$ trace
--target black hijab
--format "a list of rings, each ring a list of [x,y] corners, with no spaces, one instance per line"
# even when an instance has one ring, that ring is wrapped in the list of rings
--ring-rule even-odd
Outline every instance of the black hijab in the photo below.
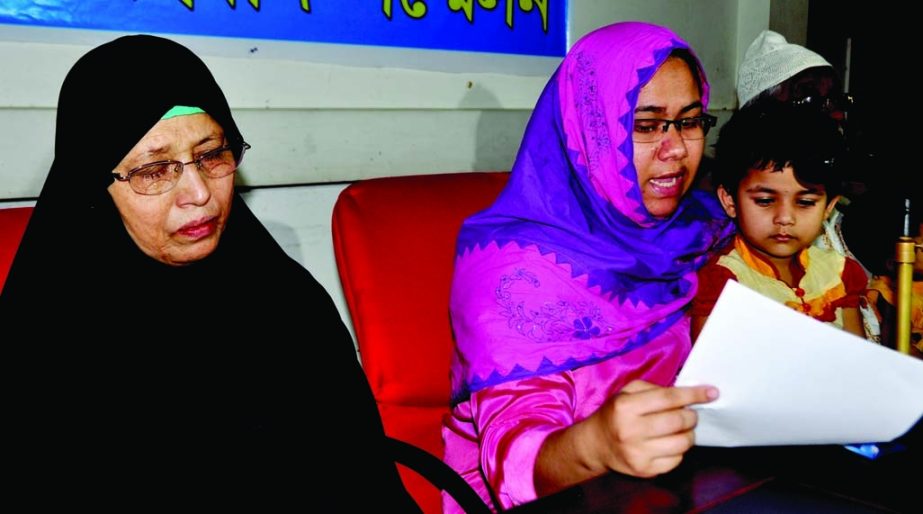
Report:
[[[66,75],[58,102],[54,160],[0,299],[5,358],[5,464],[20,482],[12,488],[45,499],[71,501],[73,493],[99,501],[123,501],[143,504],[194,491],[223,503],[271,486],[267,499],[295,500],[299,505],[333,504],[349,511],[371,505],[391,511],[415,510],[383,448],[383,427],[351,340],[329,295],[304,268],[287,256],[237,195],[217,249],[203,260],[184,267],[167,266],[145,255],[129,237],[108,192],[112,170],[159,119],[176,104],[201,108],[222,126],[230,144],[243,141],[224,95],[204,63],[185,47],[164,38],[128,35],[100,46],[83,56]],[[361,492],[374,483],[379,493]],[[224,484],[217,493],[205,484]]]

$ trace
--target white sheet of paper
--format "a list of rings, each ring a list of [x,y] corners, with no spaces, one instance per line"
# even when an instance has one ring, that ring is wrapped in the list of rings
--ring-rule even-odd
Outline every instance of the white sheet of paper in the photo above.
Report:
[[[712,384],[720,390],[719,400],[694,407],[699,415],[695,444],[705,446],[740,446],[861,443],[890,441],[906,432],[923,414],[923,361],[875,344],[811,318],[732,281],[728,281],[676,381],[677,385]]]

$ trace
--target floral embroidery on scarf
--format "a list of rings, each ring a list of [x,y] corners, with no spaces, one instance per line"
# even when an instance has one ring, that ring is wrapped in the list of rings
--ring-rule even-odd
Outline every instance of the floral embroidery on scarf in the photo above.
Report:
[[[588,339],[600,335],[600,327],[596,326],[593,326],[592,320],[588,317],[584,317],[580,319],[574,320],[575,336],[580,339]]]
[[[588,163],[587,168],[590,175],[597,169],[600,155],[608,152],[611,145],[609,137],[609,131],[604,110],[599,101],[594,63],[581,52],[576,55],[577,63],[576,69],[578,94],[577,105],[582,118],[586,120],[586,126],[589,130],[588,139],[593,143],[588,145]]]
[[[465,398],[468,392],[519,379],[571,370],[615,357],[648,344],[684,320],[686,300],[695,293],[695,271],[708,256],[709,248],[728,237],[733,227],[711,192],[691,190],[672,217],[653,219],[644,207],[633,162],[632,121],[639,92],[672,50],[688,46],[668,29],[639,22],[626,22],[601,29],[576,43],[546,86],[530,118],[507,185],[492,205],[466,219],[459,231],[451,300],[451,317],[457,345],[452,364],[453,398]],[[534,263],[520,253],[532,248],[551,262]],[[688,334],[681,328],[675,333],[681,344],[688,344]],[[702,107],[707,107],[707,81],[703,75]]]
[[[588,339],[606,336],[612,332],[612,327],[606,327],[599,308],[588,302],[571,302],[561,299],[556,302],[545,302],[539,310],[526,308],[525,301],[515,301],[509,290],[514,284],[523,281],[535,288],[541,287],[541,282],[534,274],[520,268],[510,275],[503,275],[495,291],[497,302],[501,307],[500,314],[508,320],[508,326],[520,334],[536,342],[552,342],[573,339]]]

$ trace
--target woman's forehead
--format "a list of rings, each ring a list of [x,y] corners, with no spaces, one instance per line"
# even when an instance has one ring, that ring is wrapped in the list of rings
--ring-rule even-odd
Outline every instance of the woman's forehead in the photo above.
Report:
[[[670,57],[658,69],[649,81],[640,90],[636,108],[647,111],[661,108],[665,109],[670,107],[667,103],[679,102],[684,107],[702,101],[692,72],[687,64],[681,59]]]
[[[225,136],[221,127],[209,114],[201,113],[174,117],[164,120],[160,120],[142,137],[131,151],[129,155],[157,155],[183,149],[213,140],[221,140]]]

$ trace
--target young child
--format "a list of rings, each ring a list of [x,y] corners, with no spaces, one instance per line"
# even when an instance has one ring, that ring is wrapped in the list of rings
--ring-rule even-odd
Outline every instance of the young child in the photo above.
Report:
[[[737,234],[732,242],[699,271],[699,291],[692,305],[692,337],[697,337],[727,280],[731,279],[821,321],[827,322],[861,337],[865,336],[857,306],[868,282],[865,272],[857,260],[811,245],[823,228],[823,222],[837,202],[845,157],[844,142],[834,120],[814,109],[779,105],[745,108],[735,113],[720,132],[716,149],[715,191],[726,213],[737,222]]]
[[[746,108],[782,103],[816,109],[825,113],[836,122],[845,139],[852,163],[862,162],[862,165],[849,166],[841,183],[848,186],[843,190],[845,197],[841,197],[824,222],[819,237],[813,242],[816,246],[831,250],[864,263],[852,253],[841,229],[842,220],[850,202],[862,194],[879,177],[886,174],[878,173],[879,153],[870,146],[869,132],[863,129],[863,116],[869,115],[843,89],[843,83],[836,69],[821,55],[803,46],[788,42],[782,34],[769,30],[765,30],[760,33],[747,50],[738,70],[737,90],[739,105]],[[860,304],[859,310],[867,340],[879,341],[879,322],[875,312],[865,304]]]
[[[848,238],[857,256],[872,274],[866,295],[868,303],[879,317],[882,344],[892,348],[896,347],[896,289],[895,244],[903,233],[905,220],[905,200],[910,199],[909,234],[916,242],[911,305],[911,336],[912,352],[919,357],[923,357],[923,179],[911,176],[899,181],[899,186],[871,191],[863,195],[849,206],[849,221],[842,225],[844,237]]]

